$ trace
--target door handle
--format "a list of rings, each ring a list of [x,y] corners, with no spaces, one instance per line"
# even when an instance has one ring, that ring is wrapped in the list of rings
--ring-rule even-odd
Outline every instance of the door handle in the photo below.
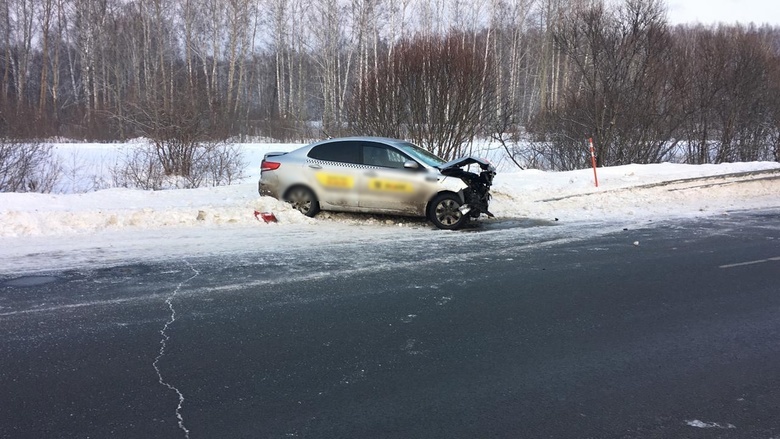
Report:
[[[322,169],[322,167],[320,165],[316,164],[308,164],[309,167],[315,169]]]
[[[365,175],[369,177],[376,177],[378,174],[374,171],[367,171],[366,173],[365,171]]]

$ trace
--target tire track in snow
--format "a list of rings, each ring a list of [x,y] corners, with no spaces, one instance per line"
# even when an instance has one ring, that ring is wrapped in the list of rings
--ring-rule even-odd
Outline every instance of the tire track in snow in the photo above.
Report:
[[[176,321],[176,312],[173,305],[173,301],[183,285],[198,276],[201,273],[191,265],[186,259],[185,262],[193,272],[193,275],[178,284],[172,293],[165,301],[170,311],[170,316],[163,327],[160,331],[162,337],[160,341],[160,349],[158,354],[153,363],[153,366],[157,374],[159,383],[176,393],[179,401],[175,412],[178,422],[178,426],[184,433],[186,438],[189,439],[189,435],[190,431],[186,428],[181,411],[185,398],[182,392],[176,387],[164,379],[158,364],[165,354],[167,343],[170,337],[167,333],[168,328]]]

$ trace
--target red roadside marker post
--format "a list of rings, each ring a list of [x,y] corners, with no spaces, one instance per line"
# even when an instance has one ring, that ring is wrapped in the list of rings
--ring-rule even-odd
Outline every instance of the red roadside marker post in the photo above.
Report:
[[[589,142],[591,157],[592,164],[594,175],[595,186],[598,187],[597,168],[596,160],[595,151],[592,138],[588,138]]]

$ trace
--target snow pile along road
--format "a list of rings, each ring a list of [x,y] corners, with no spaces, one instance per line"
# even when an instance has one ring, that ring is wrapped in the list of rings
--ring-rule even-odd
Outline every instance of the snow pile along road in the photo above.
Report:
[[[491,211],[499,217],[530,217],[544,219],[558,218],[569,221],[589,220],[607,220],[629,216],[659,218],[717,213],[727,210],[779,206],[780,202],[780,164],[768,162],[696,166],[668,164],[619,166],[599,169],[599,188],[595,187],[592,169],[566,172],[546,172],[531,170],[498,174],[493,189]],[[110,189],[82,194],[0,194],[0,237],[51,236],[75,235],[107,230],[149,230],[169,227],[216,228],[230,225],[263,226],[253,215],[254,210],[273,212],[282,224],[312,224],[318,221],[301,215],[282,202],[257,195],[256,182],[225,187],[156,191]],[[373,218],[363,215],[335,215],[325,213],[324,217],[339,222],[370,222]],[[405,222],[401,217],[389,222]]]
[[[49,194],[0,194],[4,207],[0,212],[0,237],[44,236],[82,234],[96,231],[129,229],[138,230],[158,229],[168,227],[193,227],[198,228],[236,224],[258,225],[253,211],[273,211],[279,220],[285,223],[303,223],[313,221],[291,209],[287,204],[268,197],[258,197],[255,183],[223,187],[158,191],[145,191],[125,189],[110,189],[82,194],[53,195]]]
[[[161,191],[111,189],[81,194],[0,194],[0,272],[72,266],[82,263],[110,263],[129,258],[161,258],[212,252],[238,252],[261,248],[280,249],[380,238],[394,239],[401,225],[405,236],[429,237],[454,233],[436,230],[424,220],[324,213],[313,219],[302,216],[284,203],[257,194],[257,176],[253,175],[243,184],[225,187]],[[561,223],[604,221],[651,220],[722,214],[730,210],[780,207],[780,162],[755,162],[698,166],[669,164],[620,166],[598,169],[599,187],[594,186],[593,171],[589,169],[567,172],[546,172],[530,170],[498,174],[493,189],[492,211],[499,219],[526,218],[552,221],[558,218]],[[255,218],[254,211],[272,211],[280,222],[267,224]]]
[[[527,216],[543,218],[553,217],[568,221],[597,220],[624,220],[628,217],[643,219],[660,219],[718,214],[726,211],[780,206],[780,163],[768,162],[755,162],[714,165],[686,165],[672,164],[630,165],[598,169],[599,187],[595,187],[592,169],[558,173],[546,173],[534,170],[504,175],[493,187],[495,214],[505,216]]]

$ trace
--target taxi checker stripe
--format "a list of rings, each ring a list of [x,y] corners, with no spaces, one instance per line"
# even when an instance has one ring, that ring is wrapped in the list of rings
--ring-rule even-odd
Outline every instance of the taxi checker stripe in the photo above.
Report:
[[[306,162],[309,163],[332,166],[339,166],[352,168],[359,169],[373,169],[378,167],[372,166],[368,165],[358,164],[342,162],[336,162],[319,160],[315,160],[307,159]]]

